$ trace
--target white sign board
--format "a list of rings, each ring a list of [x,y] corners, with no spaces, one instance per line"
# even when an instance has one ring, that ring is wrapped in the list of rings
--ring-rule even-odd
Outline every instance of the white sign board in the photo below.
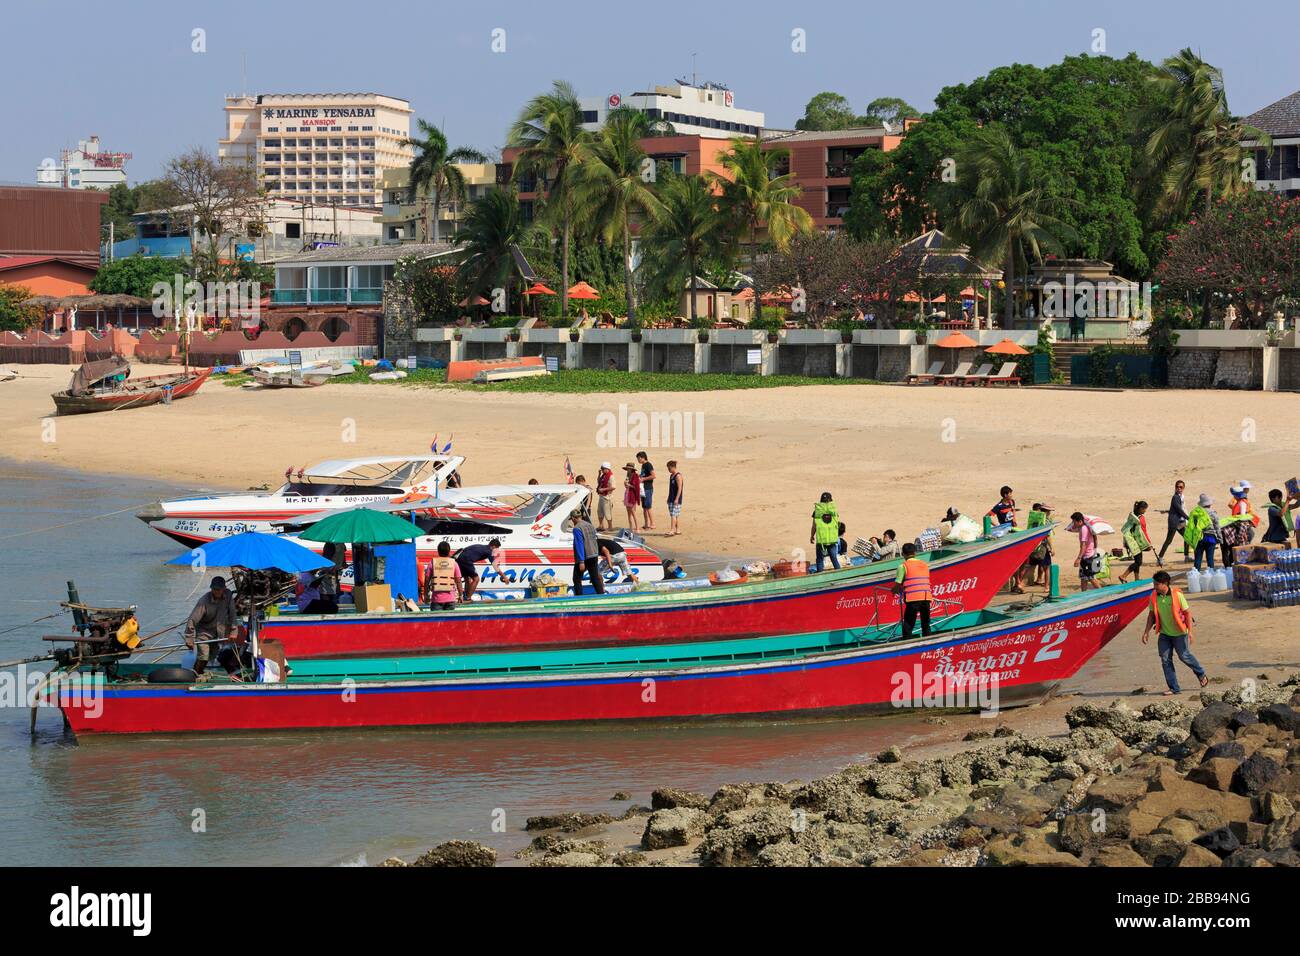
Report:
[[[545,365],[548,372],[558,372],[559,368],[559,361],[557,357],[553,356],[549,356],[545,358]]]
[[[747,363],[750,365],[761,365],[761,349],[749,349],[747,352]]]

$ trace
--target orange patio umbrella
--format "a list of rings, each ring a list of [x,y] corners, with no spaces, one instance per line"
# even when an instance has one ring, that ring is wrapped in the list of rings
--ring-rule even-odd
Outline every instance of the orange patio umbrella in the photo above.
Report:
[[[524,295],[556,295],[558,294],[539,281],[535,283],[523,292]]]
[[[582,299],[593,300],[601,298],[599,292],[591,286],[586,281],[581,281],[567,290],[569,299]]]
[[[978,348],[978,343],[963,333],[959,332],[952,332],[935,343],[936,347],[956,349],[965,348]]]
[[[1004,339],[985,350],[987,354],[1016,355],[1019,356],[1029,354],[1028,350],[1009,339]]]
[[[490,300],[476,293],[474,296],[463,299],[459,303],[459,307],[476,307],[490,304]]]

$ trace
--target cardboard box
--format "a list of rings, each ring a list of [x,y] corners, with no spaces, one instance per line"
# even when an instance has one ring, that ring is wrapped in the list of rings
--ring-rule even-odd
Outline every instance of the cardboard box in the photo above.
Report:
[[[390,586],[386,583],[355,586],[352,592],[354,603],[358,612],[362,613],[385,612],[393,612],[393,604]]]
[[[1256,551],[1256,562],[1271,562],[1272,558],[1270,557],[1273,553],[1287,549],[1287,545],[1276,543],[1261,543],[1254,546]]]
[[[1256,561],[1256,548],[1252,545],[1245,545],[1233,548],[1234,558],[1234,564],[1248,564]]]
[[[1263,572],[1267,572],[1275,570],[1273,564],[1263,563],[1247,563],[1234,565],[1234,584],[1239,580],[1249,581],[1254,584],[1254,576],[1258,573]]]

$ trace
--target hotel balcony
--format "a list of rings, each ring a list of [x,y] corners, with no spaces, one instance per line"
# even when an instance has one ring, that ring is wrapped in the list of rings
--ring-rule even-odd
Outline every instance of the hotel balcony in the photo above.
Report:
[[[272,291],[271,298],[272,304],[295,304],[374,304],[382,301],[383,288],[314,288],[312,289],[277,289]]]

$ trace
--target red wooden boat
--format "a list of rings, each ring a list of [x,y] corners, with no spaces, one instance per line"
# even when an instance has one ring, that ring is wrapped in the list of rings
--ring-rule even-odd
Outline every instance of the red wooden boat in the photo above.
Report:
[[[892,623],[900,619],[900,604],[892,589],[899,561],[891,560],[813,574],[730,585],[521,601],[474,602],[452,610],[415,613],[310,615],[288,613],[266,619],[264,634],[280,641],[291,659],[421,653],[444,650],[476,650],[605,644],[644,644],[667,641],[756,636]],[[985,607],[1051,528],[1046,526],[928,552],[935,600],[933,613],[937,616]]]
[[[198,391],[211,373],[211,368],[130,380],[130,363],[117,356],[109,359],[85,363],[74,373],[69,388],[52,395],[58,415],[90,413],[147,406],[188,397]]]
[[[984,608],[939,620],[932,635],[901,640],[897,625],[725,641],[407,658],[290,662],[293,673],[282,683],[230,683],[222,676],[201,684],[148,683],[81,671],[60,675],[51,694],[77,735],[503,724],[543,722],[676,720],[708,717],[867,712],[925,707],[991,710],[1039,698],[1071,675],[1149,607],[1150,581],[1093,590],[1004,613]]]

